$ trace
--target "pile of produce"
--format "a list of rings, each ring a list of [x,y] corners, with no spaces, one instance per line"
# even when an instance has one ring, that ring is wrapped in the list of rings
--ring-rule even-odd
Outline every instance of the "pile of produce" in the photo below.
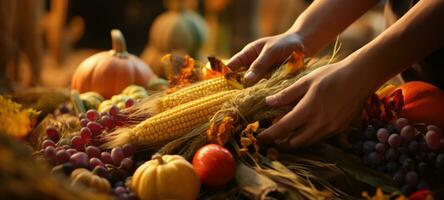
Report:
[[[57,198],[62,193],[75,199],[112,198],[125,200],[172,199],[352,199],[359,197],[370,199],[387,199],[391,197],[424,199],[439,196],[444,174],[444,138],[442,134],[444,107],[444,93],[433,86],[420,82],[407,83],[399,87],[389,86],[383,88],[369,98],[347,141],[334,139],[291,152],[280,151],[279,147],[260,145],[256,139],[257,135],[293,107],[271,109],[265,103],[265,97],[277,93],[313,70],[326,64],[332,59],[305,59],[301,53],[293,52],[288,61],[255,85],[247,87],[243,84],[243,71],[233,71],[216,58],[210,57],[211,69],[187,56],[168,55],[163,58],[165,63],[182,69],[180,73],[170,79],[169,87],[165,83],[156,91],[148,90],[151,82],[107,80],[109,76],[94,74],[92,68],[99,68],[114,73],[117,68],[126,69],[140,64],[138,58],[127,53],[120,32],[113,31],[114,50],[101,53],[79,67],[79,75],[75,75],[69,102],[64,102],[34,125],[36,110],[26,109],[6,98],[0,96],[0,102],[6,109],[0,109],[0,119],[21,119],[22,125],[13,125],[24,129],[1,128],[0,132],[19,136],[22,143],[32,146],[34,159],[29,159],[30,166],[37,163],[41,175],[52,174],[49,185],[63,189],[52,197]],[[3,194],[5,198],[21,197],[13,189]],[[25,177],[30,176],[24,169],[16,173]],[[84,77],[94,77],[101,85],[91,84],[92,79]],[[25,181],[38,183],[38,179],[30,178]],[[363,191],[377,194],[373,198]],[[36,188],[36,194],[47,193]],[[150,75],[147,79],[159,79],[154,75]],[[85,191],[75,197],[76,191]]]

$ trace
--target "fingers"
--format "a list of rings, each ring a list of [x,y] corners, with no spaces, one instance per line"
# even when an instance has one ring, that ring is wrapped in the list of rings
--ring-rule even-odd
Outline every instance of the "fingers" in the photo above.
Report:
[[[253,61],[257,58],[263,46],[263,42],[256,41],[252,43],[251,43],[243,48],[241,51],[236,54],[228,61],[227,66],[231,69],[237,69],[241,67],[246,67],[250,66]]]
[[[255,83],[265,76],[268,71],[274,64],[273,62],[274,62],[273,58],[274,52],[272,52],[272,47],[266,48],[268,47],[264,47],[258,57],[252,62],[250,68],[246,74],[245,73],[245,78],[247,85],[250,85]]]
[[[305,111],[306,110],[300,109],[306,106],[302,100],[295,108],[284,116],[279,121],[260,133],[258,136],[258,139],[265,143],[269,143],[273,141],[278,139],[282,139],[288,137],[288,133],[303,125],[306,122]]]
[[[282,145],[284,148],[289,149],[293,149],[295,148],[308,146],[322,139],[323,137],[322,132],[323,134],[323,132],[317,124],[313,123],[310,123],[312,124],[306,126],[301,129],[298,133],[294,134],[292,138],[288,139],[286,143]]]
[[[309,86],[307,81],[304,80],[306,79],[299,79],[299,80],[290,86],[275,94],[267,97],[266,98],[265,100],[268,106],[273,107],[277,107],[289,105],[301,99],[307,91]]]

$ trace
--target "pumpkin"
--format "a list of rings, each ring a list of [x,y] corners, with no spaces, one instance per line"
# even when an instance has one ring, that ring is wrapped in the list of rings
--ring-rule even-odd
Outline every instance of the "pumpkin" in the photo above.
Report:
[[[71,183],[71,185],[82,185],[96,190],[99,192],[107,193],[111,191],[111,186],[107,179],[101,177],[84,168],[78,168],[72,172],[70,177]]]
[[[401,117],[405,117],[410,121],[414,123],[422,123],[433,124],[438,126],[444,129],[444,93],[438,88],[428,83],[418,81],[414,81],[403,84],[397,88],[401,89],[404,97],[404,109],[401,113]]]
[[[107,99],[114,95],[119,93],[126,87],[133,84],[139,85],[148,88],[150,80],[156,77],[150,68],[139,58],[127,52],[125,41],[122,34],[119,30],[112,30],[111,32],[113,48],[112,50],[98,53],[88,58],[81,63],[75,72],[72,79],[71,88],[77,90],[81,93],[92,91],[97,92]]]
[[[155,73],[161,77],[167,78],[180,70],[166,68],[167,66],[160,62],[161,57],[168,53],[187,54],[197,58],[200,50],[207,39],[207,27],[203,18],[198,14],[193,11],[180,9],[174,9],[166,12],[157,17],[150,28],[149,39],[149,43],[140,57],[151,66]]]
[[[199,178],[193,169],[192,165],[182,157],[178,155],[153,155],[153,159],[141,165],[135,172],[131,180],[130,186],[141,200],[164,199],[171,199],[192,200],[197,199],[200,188]]]

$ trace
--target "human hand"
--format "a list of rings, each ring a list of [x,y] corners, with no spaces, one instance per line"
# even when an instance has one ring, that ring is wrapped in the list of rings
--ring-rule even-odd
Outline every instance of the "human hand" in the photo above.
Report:
[[[309,74],[303,77],[287,88],[276,94],[266,98],[266,103],[272,107],[278,107],[291,105],[295,105],[293,109],[277,122],[270,127],[259,134],[258,139],[266,143],[274,142],[284,149],[290,149],[310,145],[344,130],[360,112],[363,105],[366,99],[373,89],[365,80],[354,72],[352,66],[344,60],[337,63],[324,66],[315,70]]]
[[[260,80],[271,68],[279,66],[290,56],[291,52],[296,51],[303,51],[303,46],[301,37],[297,34],[293,33],[285,33],[278,35],[269,37],[265,37],[257,40],[251,43],[246,46],[239,52],[230,59],[227,64],[231,69],[236,69],[244,66],[246,67],[250,66],[248,71],[245,75],[245,80],[248,85],[252,84]]]

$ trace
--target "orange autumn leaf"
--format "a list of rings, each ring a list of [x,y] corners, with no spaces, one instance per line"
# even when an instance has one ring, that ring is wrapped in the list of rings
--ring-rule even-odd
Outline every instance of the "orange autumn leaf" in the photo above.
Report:
[[[166,64],[180,67],[181,71],[175,76],[169,77],[169,83],[175,87],[179,87],[184,86],[197,81],[199,80],[199,75],[196,69],[195,68],[196,61],[188,55],[182,56],[167,54],[161,58],[161,61]]]
[[[207,138],[210,143],[214,143],[223,146],[228,141],[232,134],[234,127],[234,120],[232,117],[226,116],[222,121],[220,124],[212,123],[207,131]]]
[[[303,52],[297,51],[293,51],[289,59],[285,69],[286,70],[285,74],[296,74],[300,72],[304,69],[304,56]]]
[[[240,152],[243,153],[247,153],[248,151],[248,147],[252,145],[253,145],[254,149],[254,151],[253,153],[255,157],[258,157],[259,150],[259,146],[257,143],[257,139],[256,139],[254,134],[256,133],[259,127],[259,121],[256,121],[256,122],[248,124],[245,129],[241,132],[240,137],[241,135],[240,142],[242,147]]]
[[[202,70],[202,75],[204,80],[210,79],[215,77],[224,75],[232,71],[228,66],[227,66],[218,58],[210,56],[208,58],[210,65],[211,69],[204,67]]]

